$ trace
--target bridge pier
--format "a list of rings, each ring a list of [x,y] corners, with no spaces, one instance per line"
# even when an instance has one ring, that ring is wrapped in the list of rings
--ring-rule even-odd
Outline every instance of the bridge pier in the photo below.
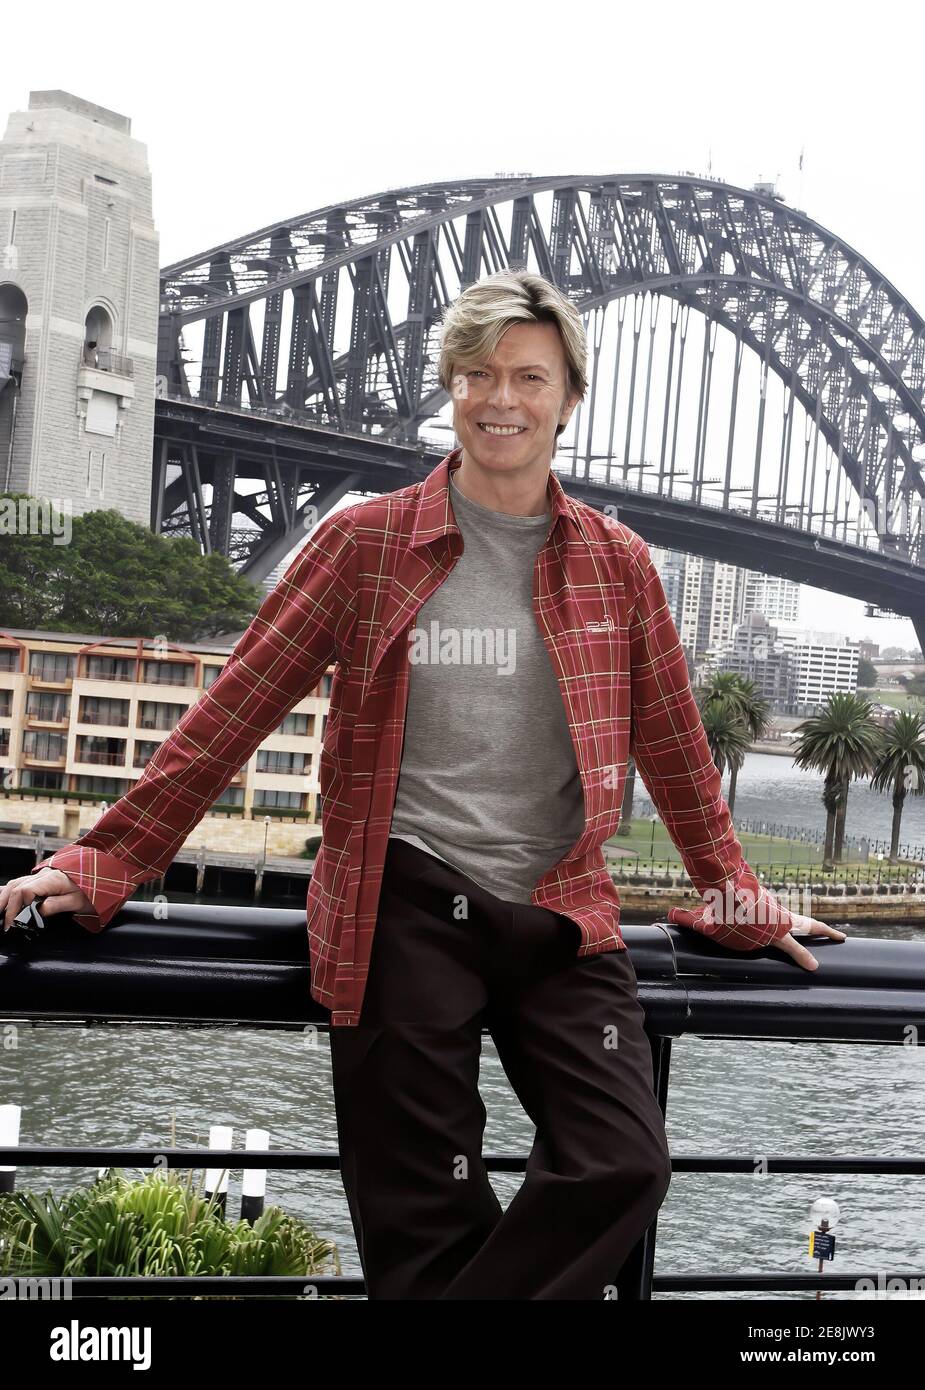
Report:
[[[925,655],[925,614],[921,614],[923,615],[911,617],[920,649]]]

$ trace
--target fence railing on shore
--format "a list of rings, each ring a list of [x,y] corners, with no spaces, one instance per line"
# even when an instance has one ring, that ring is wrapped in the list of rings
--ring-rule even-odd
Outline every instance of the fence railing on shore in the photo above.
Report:
[[[737,833],[761,835],[787,842],[817,846],[821,850],[825,842],[825,830],[813,829],[752,817],[741,817],[736,814],[733,818]],[[875,856],[879,854],[888,855],[890,850],[890,840],[866,837],[845,836],[843,846],[845,850],[852,850],[862,855]],[[913,861],[925,861],[925,844],[908,842],[898,845],[898,858]],[[654,804],[645,796],[634,799],[634,814],[648,820],[655,811]]]
[[[849,897],[853,895],[904,894],[925,895],[925,867],[913,864],[877,862],[840,866],[835,874],[824,875],[818,864],[777,864],[772,875],[749,855],[750,862],[760,880],[772,891],[807,889],[820,896]],[[612,879],[618,885],[642,885],[655,887],[692,889],[691,881],[679,860],[668,858],[628,857],[609,864]]]
[[[329,1014],[310,997],[305,913],[297,910],[171,904],[167,922],[161,906],[132,900],[100,935],[77,931],[69,918],[50,918],[38,942],[4,940],[0,957],[0,1020],[41,1025],[160,1024],[326,1030]],[[688,1035],[712,1038],[916,1046],[925,1033],[925,942],[817,938],[811,944],[820,966],[811,975],[772,948],[748,953],[730,951],[691,931],[660,923],[650,926],[620,924],[636,973],[652,1053],[656,1093],[664,1114],[667,1105],[672,1040]],[[148,1166],[320,1170],[339,1168],[339,1153],[299,1150],[247,1152],[235,1150],[58,1146],[0,1147],[0,1164],[26,1168]],[[852,1290],[883,1277],[883,1270],[832,1274],[745,1274],[733,1269],[700,1274],[655,1273],[656,1225],[654,1221],[614,1281],[619,1299],[649,1299],[653,1292]],[[354,1275],[318,1277],[74,1277],[73,1295],[303,1294],[308,1283],[317,1296],[363,1294],[365,1281]],[[925,1156],[918,1152],[903,1156],[793,1154],[762,1158],[767,1172],[925,1174]],[[673,1172],[753,1174],[755,1161],[749,1154],[672,1154]],[[524,1172],[527,1154],[485,1154],[489,1171]]]

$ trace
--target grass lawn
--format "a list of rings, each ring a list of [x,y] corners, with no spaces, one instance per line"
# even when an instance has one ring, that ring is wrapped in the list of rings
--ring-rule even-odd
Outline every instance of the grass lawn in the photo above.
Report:
[[[925,708],[925,701],[922,697],[908,694],[898,688],[878,689],[862,688],[858,687],[858,695],[868,700],[873,704],[880,703],[898,710],[908,710],[915,713],[921,713]]]
[[[776,862],[810,864],[821,863],[821,847],[812,842],[803,842],[747,832],[736,832],[750,863]],[[654,824],[647,818],[634,817],[630,823],[630,833],[626,835],[615,835],[607,843],[621,849],[635,852],[642,858],[668,859],[680,863],[680,855],[661,821]]]

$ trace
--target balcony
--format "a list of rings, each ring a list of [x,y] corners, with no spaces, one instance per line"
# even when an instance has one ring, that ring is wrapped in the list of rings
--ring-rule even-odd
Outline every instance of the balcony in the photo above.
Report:
[[[112,437],[116,435],[122,414],[130,408],[135,396],[133,360],[104,347],[84,345],[81,349],[77,373],[77,412],[86,432]]]
[[[134,661],[130,669],[124,670],[93,671],[88,668],[82,671],[80,678],[84,680],[94,681],[121,682],[131,683],[135,681]]]
[[[126,379],[132,379],[134,374],[133,359],[116,352],[110,347],[96,346],[91,348],[88,344],[83,344],[80,354],[80,366],[95,371],[110,373]]]
[[[121,753],[101,751],[90,751],[77,754],[75,761],[80,763],[124,767],[125,763],[125,756],[124,751]]]
[[[189,689],[195,685],[194,674],[189,666],[181,666],[178,662],[176,675],[172,673],[168,674],[158,673],[142,675],[139,680],[139,684],[152,685],[166,685]],[[190,672],[189,678],[183,673]]]
[[[73,682],[73,675],[61,676],[47,676],[37,672],[30,672],[30,688],[51,689],[70,689]]]

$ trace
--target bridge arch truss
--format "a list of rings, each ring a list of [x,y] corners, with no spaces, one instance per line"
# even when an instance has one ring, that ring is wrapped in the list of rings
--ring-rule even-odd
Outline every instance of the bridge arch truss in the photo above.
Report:
[[[159,392],[167,400],[257,417],[268,425],[304,426],[441,456],[452,445],[447,398],[435,375],[443,309],[469,284],[502,267],[532,269],[560,287],[586,317],[592,366],[589,391],[561,443],[555,466],[575,479],[719,506],[810,532],[826,532],[918,566],[922,557],[922,463],[925,458],[925,330],[910,304],[867,260],[832,233],[771,194],[694,177],[645,175],[469,180],[390,190],[286,220],[166,267],[161,272]],[[208,480],[212,498],[198,524],[226,549],[236,512],[257,523],[263,503],[297,521],[307,498],[318,493],[318,477],[297,468],[279,475],[244,504],[239,465]],[[165,529],[191,529],[195,491],[187,477],[167,494],[167,450],[158,518]]]

